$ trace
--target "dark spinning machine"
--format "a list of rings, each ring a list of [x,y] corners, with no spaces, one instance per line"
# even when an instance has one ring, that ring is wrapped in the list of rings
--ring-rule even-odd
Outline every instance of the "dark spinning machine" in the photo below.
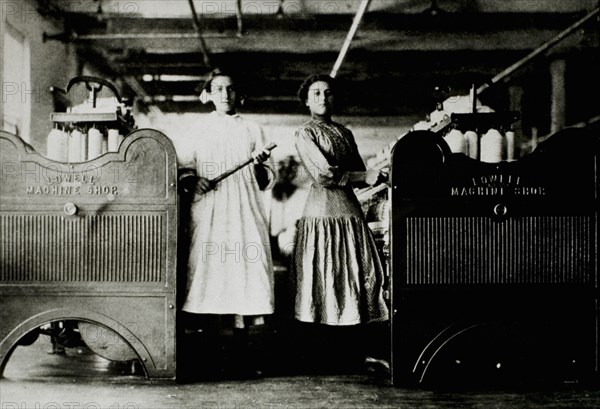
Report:
[[[390,240],[393,318],[392,322],[393,378],[395,383],[413,382],[502,380],[521,381],[539,380],[577,382],[598,374],[598,331],[598,135],[583,129],[565,129],[551,136],[533,152],[517,160],[485,163],[462,153],[452,153],[443,135],[429,131],[413,131],[398,141],[391,155],[391,236]],[[484,124],[497,114],[451,115],[458,127],[467,122]]]

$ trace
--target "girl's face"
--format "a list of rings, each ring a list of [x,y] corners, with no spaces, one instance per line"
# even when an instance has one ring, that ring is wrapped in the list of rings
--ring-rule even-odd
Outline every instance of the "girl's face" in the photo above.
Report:
[[[333,92],[328,83],[324,81],[317,81],[310,85],[308,90],[306,104],[309,108],[312,114],[321,116],[326,115],[330,115],[333,107]]]
[[[237,93],[235,89],[234,84],[231,78],[227,76],[217,76],[212,81],[208,99],[213,103],[217,112],[225,114],[230,114],[234,113],[237,105]]]

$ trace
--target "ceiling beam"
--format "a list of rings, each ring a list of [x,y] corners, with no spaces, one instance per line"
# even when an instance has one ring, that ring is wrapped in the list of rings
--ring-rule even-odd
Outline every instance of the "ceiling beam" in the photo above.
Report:
[[[353,43],[353,48],[384,51],[435,50],[459,50],[463,49],[486,50],[502,49],[531,50],[569,26],[579,18],[580,14],[566,14],[448,13],[438,16],[367,13],[364,18],[361,28]],[[306,17],[244,16],[244,35],[240,37],[237,32],[237,22],[235,18],[218,19],[204,18],[202,26],[206,45],[213,52],[267,51],[272,52],[302,52],[306,53],[338,51],[344,42],[347,27],[352,23],[350,16],[340,15]],[[92,46],[120,49],[144,49],[157,53],[192,52],[198,50],[198,38],[196,33],[190,29],[188,19],[167,19],[124,17],[107,17],[103,26],[78,25],[78,21],[73,15],[70,25],[75,34],[67,38],[73,41]]]
[[[447,13],[436,15],[368,12],[362,19],[361,30],[404,30],[433,32],[437,31],[450,32],[485,32],[501,30],[513,30],[521,28],[562,30],[588,13],[504,13]],[[269,15],[255,15],[245,14],[244,19],[243,35],[258,30],[321,31],[342,31],[345,35],[353,20],[353,15],[297,15],[293,16]],[[89,21],[79,22],[86,14],[66,12],[62,16],[72,20],[72,25],[81,33],[101,28],[123,32],[146,32],[150,31],[163,32],[192,32],[188,18],[162,18],[110,15],[93,15],[98,24],[89,25]],[[204,32],[238,32],[238,19],[234,16],[222,16],[217,18],[203,14],[201,27]]]
[[[526,55],[526,51],[501,50],[478,52],[468,50],[428,52],[415,51],[397,52],[370,52],[363,50],[350,50],[347,63],[339,74],[343,78],[352,78],[358,81],[380,78],[417,78],[424,75],[454,75],[464,73],[480,73],[484,75],[493,75],[514,61]],[[241,74],[253,79],[292,80],[300,81],[310,74],[316,72],[328,72],[336,56],[334,52],[309,54],[252,52],[212,54],[216,64],[231,69],[243,67]],[[140,76],[146,74],[155,76],[160,74],[203,75],[207,70],[199,53],[171,55],[149,54],[116,55],[110,62],[121,71]]]

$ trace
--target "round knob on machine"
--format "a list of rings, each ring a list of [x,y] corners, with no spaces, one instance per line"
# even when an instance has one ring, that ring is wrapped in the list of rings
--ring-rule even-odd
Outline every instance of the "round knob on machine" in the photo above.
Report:
[[[73,203],[69,202],[64,205],[63,209],[66,215],[67,214],[68,216],[72,216],[76,214],[78,210],[78,207]]]
[[[496,216],[505,216],[508,212],[506,205],[502,204],[498,204],[494,206],[493,211]]]

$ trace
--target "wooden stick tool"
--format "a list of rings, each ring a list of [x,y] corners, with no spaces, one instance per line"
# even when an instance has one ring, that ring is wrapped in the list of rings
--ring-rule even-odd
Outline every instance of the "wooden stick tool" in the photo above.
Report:
[[[224,172],[216,177],[210,180],[210,181],[213,186],[228,177],[240,170],[246,166],[253,162],[253,158],[251,157],[241,163],[237,165],[233,168]],[[271,143],[267,145],[261,150],[266,150],[270,151],[277,147],[276,143]]]

